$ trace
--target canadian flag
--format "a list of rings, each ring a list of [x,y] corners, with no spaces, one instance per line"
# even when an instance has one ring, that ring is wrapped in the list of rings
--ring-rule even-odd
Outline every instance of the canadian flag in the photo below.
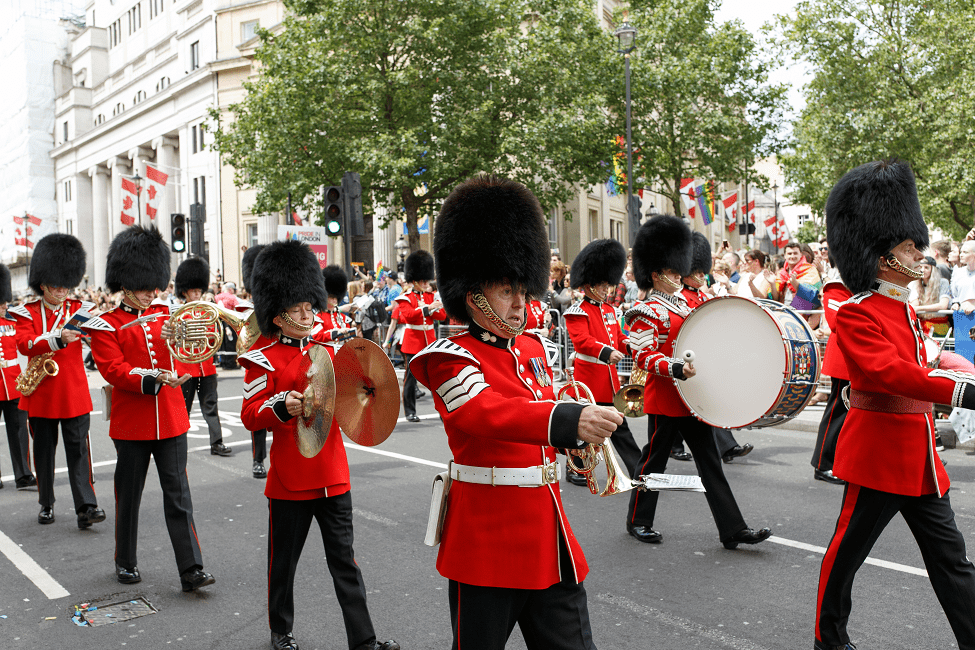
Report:
[[[148,187],[146,189],[146,213],[153,221],[156,217],[159,197],[168,180],[168,175],[146,163],[146,178]]]
[[[127,226],[132,226],[136,221],[138,201],[138,190],[136,184],[130,179],[123,176],[121,180],[121,196],[122,208],[120,216],[121,223]]]
[[[738,192],[732,192],[729,196],[725,197],[722,202],[725,214],[725,219],[729,229],[729,231],[732,231],[737,221],[737,208]]]
[[[753,200],[747,204],[746,209],[746,215],[749,222],[753,224],[756,223],[755,206],[755,201]]]
[[[789,230],[782,216],[778,217],[777,232],[778,237],[776,241],[776,246],[781,248],[788,244],[790,239],[790,235]]]
[[[693,193],[694,182],[694,178],[684,178],[681,181],[679,190],[684,207],[689,213],[692,219],[694,216],[694,208],[696,204]]]
[[[32,240],[34,233],[32,226],[39,226],[43,219],[30,214],[25,214],[25,216],[13,216],[13,222],[19,226],[14,229],[15,236],[14,240],[16,246],[24,246],[28,248],[34,248],[34,243]]]

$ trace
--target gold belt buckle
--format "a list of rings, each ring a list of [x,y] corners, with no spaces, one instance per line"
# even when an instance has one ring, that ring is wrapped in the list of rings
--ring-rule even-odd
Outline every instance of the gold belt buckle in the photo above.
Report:
[[[543,484],[552,484],[558,482],[558,465],[557,460],[548,464],[541,466]]]

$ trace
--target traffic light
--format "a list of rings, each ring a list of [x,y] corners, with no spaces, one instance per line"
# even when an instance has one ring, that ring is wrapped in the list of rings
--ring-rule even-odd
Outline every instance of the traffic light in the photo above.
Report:
[[[342,187],[336,186],[329,186],[324,189],[325,225],[327,234],[331,237],[336,237],[344,234],[345,202]]]
[[[186,222],[185,215],[180,213],[173,213],[171,216],[171,251],[179,253],[185,252],[186,248]]]
[[[346,207],[345,214],[348,220],[347,222],[352,236],[361,236],[365,234],[362,204],[360,175],[355,172],[345,172],[342,181],[343,194]]]

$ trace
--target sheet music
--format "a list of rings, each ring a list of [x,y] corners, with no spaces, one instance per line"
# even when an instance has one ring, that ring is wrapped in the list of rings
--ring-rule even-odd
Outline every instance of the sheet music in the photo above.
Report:
[[[683,491],[706,492],[699,476],[694,475],[653,473],[652,474],[639,476],[636,482],[645,486],[645,489],[659,491]]]

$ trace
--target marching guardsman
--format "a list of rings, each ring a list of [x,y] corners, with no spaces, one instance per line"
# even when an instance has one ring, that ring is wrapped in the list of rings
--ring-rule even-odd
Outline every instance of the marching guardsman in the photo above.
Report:
[[[443,203],[433,240],[439,290],[450,318],[469,325],[468,332],[431,343],[412,359],[411,370],[431,392],[445,428],[453,459],[448,469],[451,481],[437,564],[438,571],[449,580],[448,598],[455,649],[502,650],[517,620],[529,649],[593,648],[584,581],[589,567],[569,524],[559,491],[560,465],[556,460],[556,448],[574,448],[585,443],[600,444],[624,421],[618,410],[555,399],[550,361],[558,351],[535,334],[524,334],[526,295],[541,295],[548,284],[550,251],[542,208],[529,190],[515,181],[484,175],[458,185]]]
[[[691,311],[681,295],[681,278],[690,275],[693,245],[691,231],[681,219],[662,214],[644,223],[638,232],[633,248],[634,275],[638,286],[649,293],[645,302],[635,305],[625,314],[636,366],[648,372],[644,396],[644,410],[648,415],[648,442],[644,448],[635,475],[660,473],[665,470],[675,435],[680,433],[691,450],[723,545],[730,550],[742,543],[751,544],[763,541],[771,535],[769,527],[756,531],[747,527],[723,471],[711,427],[694,417],[681,399],[674,382],[693,379],[696,371],[692,362],[675,358],[673,346],[679,328]],[[660,543],[663,537],[653,527],[659,492],[633,490],[631,494],[626,529],[637,540],[648,543]]]
[[[629,355],[629,340],[622,332],[615,307],[607,301],[615,290],[627,264],[626,252],[621,243],[613,239],[601,239],[590,242],[572,262],[571,287],[583,291],[584,299],[564,312],[566,330],[574,348],[574,379],[586,385],[592,392],[597,404],[613,408],[614,394],[622,388],[615,365]],[[628,473],[632,476],[640,456],[640,450],[625,420],[613,434],[613,444]],[[573,471],[568,478],[576,485],[586,485],[585,478]]]
[[[354,323],[350,317],[338,309],[338,304],[348,291],[348,278],[345,272],[337,265],[330,265],[321,270],[328,299],[327,308],[315,315],[318,323],[310,336],[319,341],[339,344],[343,341],[355,335]]]
[[[913,173],[906,162],[886,160],[867,163],[848,171],[831,190],[826,206],[829,252],[853,296],[837,309],[834,329],[850,375],[849,408],[837,445],[833,474],[847,482],[836,528],[823,559],[817,593],[814,646],[817,650],[854,649],[847,631],[855,575],[888,523],[899,511],[918,544],[930,580],[961,650],[975,650],[975,571],[948,497],[950,482],[935,449],[932,407],[935,402],[975,410],[975,376],[927,368],[923,331],[909,299],[908,283],[922,277],[923,250],[928,246],[928,228],[921,212]]]
[[[54,486],[55,457],[59,424],[64,443],[70,484],[79,528],[84,529],[105,520],[105,511],[98,507],[94,490],[88,437],[92,405],[83,361],[82,332],[65,327],[76,312],[90,310],[94,304],[67,298],[68,292],[81,282],[86,269],[85,252],[80,241],[70,234],[49,234],[35,244],[30,268],[29,286],[41,298],[7,310],[17,318],[17,349],[29,359],[22,374],[30,377],[34,391],[19,398],[19,408],[27,412],[30,435],[33,441],[35,469],[41,508],[37,518],[40,524],[54,523]],[[58,374],[48,376],[43,369],[48,358],[58,365]]]
[[[272,342],[262,348],[256,345],[239,359],[245,371],[241,421],[250,430],[268,429],[272,430],[271,461],[265,491],[269,501],[268,606],[272,650],[297,650],[298,644],[292,633],[294,618],[294,583],[297,565],[313,518],[319,523],[325,547],[326,561],[343,615],[349,646],[353,650],[399,650],[400,645],[393,641],[378,643],[366,602],[366,587],[354,556],[352,506],[349,466],[339,427],[334,418],[322,450],[312,458],[303,457],[295,441],[297,418],[302,410],[301,382],[305,380],[309,336],[316,321],[315,310],[324,311],[328,303],[315,254],[302,242],[291,240],[268,244],[257,258],[248,281],[261,330]],[[325,345],[330,358],[334,358],[334,346]]]
[[[526,331],[533,332],[543,336],[547,336],[547,329],[551,320],[546,303],[536,298],[529,296],[526,308]]]
[[[251,432],[252,452],[252,476],[257,479],[264,479],[268,476],[264,463],[267,456],[267,430],[263,428]],[[243,288],[249,293],[253,294],[251,279],[254,263],[260,252],[264,249],[265,245],[256,245],[248,248],[243,254],[241,262]],[[258,349],[271,344],[274,340],[262,334],[251,347],[251,349]],[[238,300],[237,311],[242,312],[253,309],[253,303],[245,300]]]
[[[410,368],[410,359],[436,339],[434,328],[434,321],[445,321],[447,316],[442,304],[430,289],[430,282],[434,277],[434,261],[432,255],[424,250],[418,250],[408,256],[404,264],[406,283],[412,283],[412,290],[396,297],[392,318],[383,347],[387,349],[390,345],[398,324],[402,323],[405,327],[400,349],[404,359],[405,374],[403,388],[403,402],[406,419],[410,422],[420,422],[416,412],[417,389],[416,379]]]
[[[190,377],[181,387],[188,414],[191,413],[195,395],[199,395],[200,407],[209,432],[211,455],[230,456],[234,451],[223,443],[222,431],[218,410],[217,375],[212,356],[202,362],[194,363],[185,363],[173,358],[174,371],[177,376],[189,375]],[[204,259],[197,257],[189,257],[181,263],[177,269],[175,279],[175,296],[185,302],[199,301],[208,289],[210,277],[209,266]]]
[[[15,483],[17,490],[24,490],[37,485],[36,480],[31,472],[29,457],[29,443],[26,413],[18,408],[21,395],[15,385],[21,371],[18,359],[16,333],[16,322],[8,317],[7,308],[13,298],[10,273],[6,265],[0,264],[0,411],[4,418]],[[0,480],[0,489],[4,486]]]
[[[693,232],[692,237],[692,257],[690,274],[682,278],[683,287],[680,293],[691,311],[714,297],[705,291],[707,275],[711,273],[713,262],[711,247],[706,237],[698,232]],[[729,429],[715,427],[714,432],[719,453],[724,463],[730,463],[734,458],[746,456],[754,449],[750,443],[741,446],[736,440]],[[674,454],[684,451],[680,436],[675,436],[675,445],[671,452],[671,457],[681,459]]]
[[[154,300],[157,290],[165,289],[170,279],[170,253],[158,229],[133,226],[122,231],[111,243],[106,262],[106,286],[111,293],[123,291],[123,298],[119,306],[88,321],[85,326],[92,335],[92,352],[101,375],[112,388],[109,433],[118,455],[114,478],[116,499],[116,576],[119,583],[130,584],[141,582],[137,559],[138,530],[141,500],[150,460],[154,460],[163,496],[163,508],[183,591],[192,591],[215,582],[213,576],[203,570],[203,562],[194,521],[190,488],[187,475],[187,432],[189,424],[185,403],[178,385],[188,377],[179,378],[174,370],[170,353],[164,338],[163,327],[169,316],[169,306]]]

